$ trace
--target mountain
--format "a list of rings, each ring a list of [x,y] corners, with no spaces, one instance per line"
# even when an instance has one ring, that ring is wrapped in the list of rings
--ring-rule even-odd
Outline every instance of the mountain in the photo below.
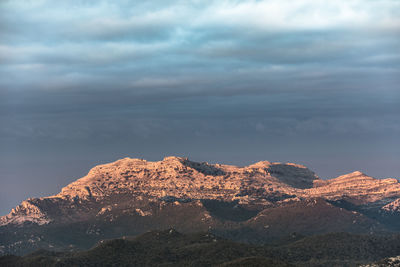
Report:
[[[329,180],[322,180],[313,172],[304,166],[291,163],[276,163],[263,161],[244,167],[219,164],[200,163],[177,157],[169,157],[157,162],[127,158],[92,168],[86,176],[64,187],[58,195],[41,198],[33,198],[24,201],[7,215],[0,218],[0,254],[15,254],[19,255],[39,249],[65,250],[88,249],[101,240],[126,236],[134,236],[150,230],[174,228],[184,233],[199,231],[208,231],[233,240],[254,243],[273,243],[283,239],[295,239],[299,236],[337,232],[362,233],[376,233],[400,230],[398,205],[400,197],[400,183],[395,179],[375,179],[358,171]]]

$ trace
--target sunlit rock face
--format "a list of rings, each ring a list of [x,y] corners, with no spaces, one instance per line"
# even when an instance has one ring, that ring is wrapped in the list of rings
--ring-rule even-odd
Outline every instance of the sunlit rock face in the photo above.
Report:
[[[397,199],[382,207],[383,210],[390,212],[400,212],[400,198]]]
[[[268,195],[276,191],[283,193],[293,194],[304,188],[311,187],[314,180],[319,180],[317,176],[305,167],[300,165],[263,162],[244,167],[193,162],[185,158],[173,157],[168,157],[158,162],[148,162],[144,160],[126,158],[110,164],[101,165],[92,169],[88,175],[65,187],[57,197],[69,198],[74,197],[88,198],[92,197],[96,198],[120,192],[139,192],[157,197],[170,196],[201,199],[221,199],[230,200],[239,198],[244,199],[239,194],[244,190],[254,189],[263,195]],[[246,194],[253,198],[263,199],[255,195]]]
[[[24,201],[7,215],[0,218],[0,240],[7,244],[0,248],[0,253],[22,253],[31,249],[58,245],[61,250],[71,238],[57,236],[67,228],[77,239],[69,245],[78,246],[82,244],[82,236],[86,237],[89,246],[101,239],[141,233],[150,230],[174,227],[182,231],[194,231],[214,229],[224,235],[232,235],[240,241],[260,241],[290,234],[289,231],[307,234],[335,231],[366,232],[385,230],[385,226],[377,219],[381,213],[385,213],[386,223],[396,221],[399,213],[400,185],[396,179],[375,179],[358,171],[328,180],[322,180],[313,172],[304,166],[291,163],[276,163],[265,161],[242,167],[219,164],[200,163],[179,157],[166,157],[162,161],[152,162],[141,159],[126,158],[92,168],[87,175],[64,187],[58,195],[41,198],[34,198]],[[253,235],[243,234],[241,229],[253,231]],[[51,236],[45,236],[52,231],[57,231]],[[31,230],[37,234],[29,234]]]
[[[34,204],[32,200],[25,200],[19,205],[15,208],[7,215],[0,218],[0,225],[5,225],[9,223],[16,224],[21,224],[25,222],[29,222],[34,223],[41,225],[49,223],[51,221],[47,217],[46,213],[39,208],[39,207]]]
[[[19,224],[27,221],[39,224],[46,224],[63,214],[63,220],[83,217],[73,215],[73,209],[79,210],[81,201],[98,201],[116,195],[144,196],[159,199],[167,196],[181,199],[212,199],[228,201],[237,201],[242,204],[269,205],[273,202],[312,198],[339,199],[344,197],[351,198],[367,203],[389,198],[400,197],[400,185],[396,179],[376,179],[368,176],[358,171],[328,180],[321,180],[314,173],[304,166],[291,163],[274,163],[263,161],[244,167],[218,164],[200,163],[191,161],[186,158],[176,157],[166,157],[162,161],[152,162],[141,159],[125,158],[112,163],[97,166],[91,169],[88,174],[63,188],[59,194],[49,197],[27,200],[23,202],[6,216],[1,217],[0,222],[3,225],[8,223]],[[386,205],[384,209],[397,211],[399,201]],[[71,210],[65,213],[65,209]]]
[[[345,197],[357,199],[365,203],[378,201],[384,199],[399,196],[400,192],[400,185],[397,179],[390,178],[386,179],[377,179],[370,177],[359,171],[340,176],[336,178],[328,180],[318,180],[314,181],[314,187],[310,189],[305,190],[305,195],[309,197],[321,197],[329,199],[336,199]]]

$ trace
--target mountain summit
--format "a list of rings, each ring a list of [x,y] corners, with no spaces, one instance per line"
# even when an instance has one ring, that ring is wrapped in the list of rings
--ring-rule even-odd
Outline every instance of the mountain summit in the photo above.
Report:
[[[91,169],[88,174],[63,188],[59,194],[52,196],[25,200],[7,215],[0,218],[0,253],[20,253],[41,247],[55,247],[60,249],[71,246],[91,246],[98,240],[126,235],[135,235],[149,230],[173,227],[185,232],[201,230],[210,230],[225,235],[234,234],[239,240],[244,241],[243,229],[250,229],[254,234],[245,236],[252,241],[261,242],[267,238],[277,238],[293,231],[308,234],[334,231],[366,232],[398,227],[393,222],[398,214],[398,204],[400,196],[400,185],[396,179],[375,179],[358,171],[328,180],[323,180],[303,165],[263,161],[242,167],[220,164],[210,164],[206,162],[196,162],[180,157],[166,157],[162,161],[154,162],[138,159],[125,158],[111,163],[97,166]],[[62,234],[67,228],[70,232],[68,238]],[[85,242],[78,241],[85,237]],[[52,231],[57,234],[49,236]],[[382,219],[376,218],[377,213]]]
[[[186,158],[176,157],[166,157],[162,161],[150,162],[144,160],[125,158],[109,164],[96,166],[84,177],[63,188],[58,197],[78,197],[85,198],[92,197],[96,198],[112,194],[118,191],[140,192],[158,197],[167,195],[190,198],[219,198],[231,200],[243,189],[251,187],[273,191],[291,192],[297,189],[310,188],[318,177],[304,166],[292,164],[270,163],[265,161],[244,167],[217,164],[201,163],[191,161]]]

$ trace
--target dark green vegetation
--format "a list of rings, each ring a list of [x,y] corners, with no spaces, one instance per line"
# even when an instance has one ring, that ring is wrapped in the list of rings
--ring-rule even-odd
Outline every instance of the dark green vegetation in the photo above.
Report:
[[[210,214],[212,216],[222,220],[228,220],[237,222],[249,220],[250,219],[258,214],[260,210],[254,209],[247,209],[238,204],[238,201],[227,202],[215,200],[210,200],[206,199],[201,202]]]
[[[339,233],[300,238],[299,240],[277,245],[254,245],[239,243],[220,238],[210,233],[183,234],[171,229],[163,231],[152,231],[134,238],[125,238],[99,242],[95,247],[86,251],[64,252],[52,252],[45,250],[40,250],[22,257],[18,256],[4,256],[0,258],[0,266],[354,266],[380,260],[386,257],[400,255],[400,235],[359,235],[343,233]]]

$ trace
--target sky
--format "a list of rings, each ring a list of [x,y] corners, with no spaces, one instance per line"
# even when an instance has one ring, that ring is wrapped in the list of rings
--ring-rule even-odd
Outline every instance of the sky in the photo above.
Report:
[[[263,160],[298,163],[306,165],[324,179],[357,170],[378,178],[400,176],[400,0],[295,0],[244,1],[232,0],[201,1],[195,0],[117,1],[95,0],[1,0],[0,5],[0,215],[4,215],[24,199],[55,194],[64,186],[87,173],[92,166],[126,157],[160,160],[167,155],[183,156],[196,161],[244,165]]]

